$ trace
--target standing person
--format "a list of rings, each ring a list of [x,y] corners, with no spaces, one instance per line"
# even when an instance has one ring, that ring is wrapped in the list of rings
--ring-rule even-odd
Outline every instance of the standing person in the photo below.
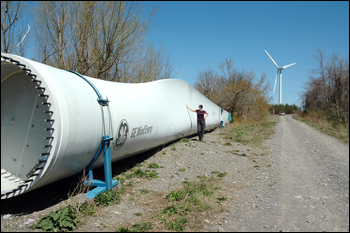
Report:
[[[209,115],[209,113],[203,110],[203,105],[199,105],[199,110],[194,110],[188,107],[187,103],[186,106],[190,111],[198,113],[197,114],[197,130],[199,138],[199,141],[202,141],[204,136],[205,125],[205,120]],[[206,115],[205,117],[203,116]]]

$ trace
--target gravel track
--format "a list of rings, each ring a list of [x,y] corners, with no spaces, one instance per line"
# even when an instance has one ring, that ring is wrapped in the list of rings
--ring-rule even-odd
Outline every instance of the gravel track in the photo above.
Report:
[[[327,136],[288,115],[280,118],[276,128],[276,133],[261,146],[251,147],[234,142],[230,145],[225,145],[221,128],[205,134],[204,143],[197,141],[198,137],[189,138],[189,143],[178,142],[173,146],[168,146],[125,160],[122,165],[113,164],[114,175],[126,170],[125,164],[143,162],[145,168],[150,163],[156,163],[164,167],[156,169],[160,178],[147,180],[143,179],[134,179],[130,193],[123,194],[121,204],[102,208],[95,217],[84,217],[84,225],[76,231],[114,231],[121,226],[150,219],[162,209],[154,206],[154,201],[162,202],[166,194],[182,186],[181,182],[185,180],[196,180],[198,175],[210,176],[212,171],[228,172],[221,182],[222,189],[218,191],[220,196],[226,196],[228,200],[216,205],[222,205],[226,211],[212,214],[203,214],[203,221],[199,228],[193,228],[185,225],[187,231],[345,231],[349,232],[349,147],[333,138]],[[50,212],[68,204],[72,201],[66,197],[70,187],[57,183],[1,202],[1,231],[32,231],[28,226]],[[140,188],[152,191],[148,194],[139,194]],[[239,150],[238,154],[245,154],[248,156],[240,156],[231,152]],[[142,213],[142,217],[137,217],[133,213]],[[74,198],[84,198],[83,193]],[[155,222],[155,231],[160,223]],[[182,167],[186,171],[178,171]]]

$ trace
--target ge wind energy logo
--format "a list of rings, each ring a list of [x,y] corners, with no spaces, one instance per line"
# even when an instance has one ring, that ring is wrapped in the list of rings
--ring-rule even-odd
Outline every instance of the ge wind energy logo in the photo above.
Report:
[[[129,129],[127,121],[123,119],[124,120],[121,120],[117,134],[115,145],[116,148],[114,149],[118,150],[119,149],[123,146],[126,141],[128,135]]]

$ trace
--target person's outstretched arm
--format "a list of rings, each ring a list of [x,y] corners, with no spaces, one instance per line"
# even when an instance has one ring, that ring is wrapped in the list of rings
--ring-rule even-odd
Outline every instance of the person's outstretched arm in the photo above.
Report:
[[[195,110],[194,110],[188,107],[187,103],[186,106],[190,111],[195,112],[197,111]]]

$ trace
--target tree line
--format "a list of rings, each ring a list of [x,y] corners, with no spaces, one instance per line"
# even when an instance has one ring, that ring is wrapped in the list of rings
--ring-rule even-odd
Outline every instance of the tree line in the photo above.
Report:
[[[294,104],[290,105],[288,104],[282,105],[284,104],[274,104],[269,107],[269,111],[272,112],[274,109],[274,114],[278,114],[281,111],[285,112],[287,114],[293,114],[299,112],[299,110],[300,110],[298,106]]]
[[[219,106],[220,106],[231,113],[234,120],[242,119],[247,120],[260,120],[265,117],[268,109],[268,105],[272,98],[267,94],[271,90],[269,84],[266,79],[266,75],[264,72],[258,79],[253,71],[239,71],[238,69],[234,68],[232,60],[228,59],[218,65],[219,72],[215,72],[210,68],[199,72],[194,83],[194,87],[198,90],[205,96]]]
[[[172,78],[176,75],[169,56],[166,56],[164,46],[157,50],[154,45],[146,41],[147,33],[151,27],[160,5],[158,5],[148,12],[144,10],[142,2],[124,1],[37,1],[35,6],[30,6],[25,1],[1,1],[1,34],[1,52],[14,53],[26,57],[30,49],[33,55],[31,59],[62,69],[74,70],[84,75],[111,81],[126,82],[145,82],[168,78]],[[33,15],[34,23],[32,27],[23,23],[29,14]],[[34,46],[28,48],[29,40],[33,41]]]
[[[340,121],[349,124],[349,59],[347,58],[340,57],[334,53],[328,60],[324,53],[320,48],[313,56],[317,62],[316,68],[312,70],[309,79],[306,83],[304,89],[305,89],[301,94],[302,104],[305,111],[306,112],[314,111],[323,118],[328,121]]]

